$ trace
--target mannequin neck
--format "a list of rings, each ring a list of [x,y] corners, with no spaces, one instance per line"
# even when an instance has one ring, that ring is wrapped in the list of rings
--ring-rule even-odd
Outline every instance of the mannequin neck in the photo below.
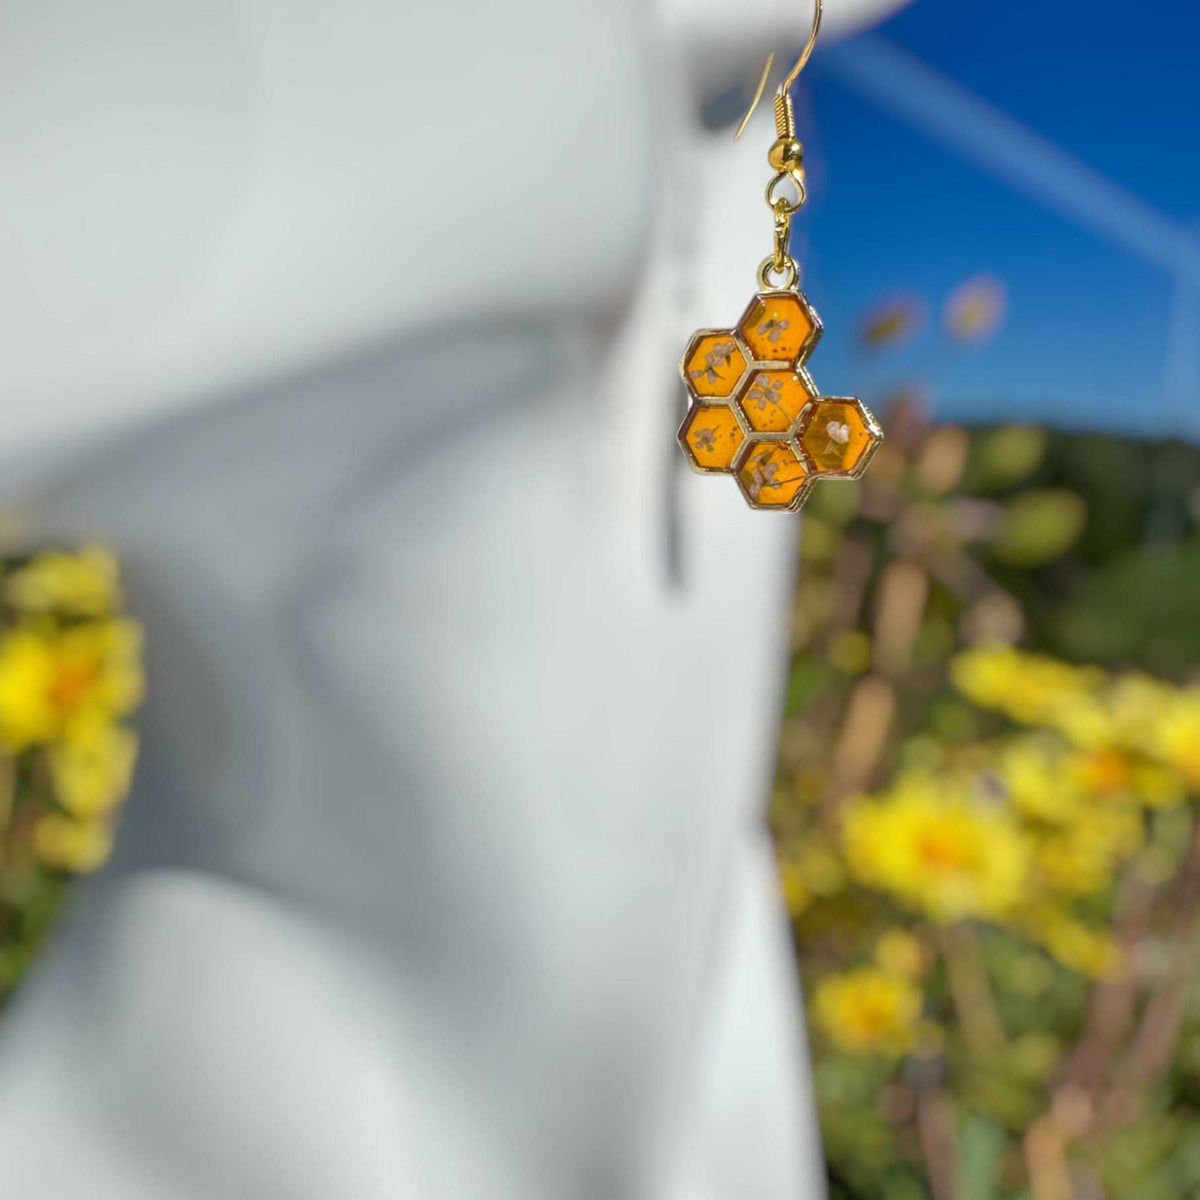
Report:
[[[460,449],[501,441],[509,425],[536,410],[542,423],[572,420],[571,381],[594,378],[594,371],[573,368],[596,357],[598,338],[533,323],[458,333],[452,344],[415,339],[311,377],[287,380],[121,439],[99,452],[42,506],[47,527],[72,539],[94,537],[114,543],[125,566],[132,608],[147,624],[151,703],[143,716],[143,759],[119,843],[116,867],[169,864],[222,873],[319,901],[378,914],[405,908],[396,886],[398,849],[385,839],[375,845],[342,838],[342,804],[365,801],[395,811],[397,792],[420,793],[426,784],[409,776],[392,739],[372,739],[359,708],[364,683],[381,684],[369,647],[393,641],[404,616],[385,605],[355,610],[353,651],[338,657],[310,627],[340,582],[383,565],[399,550],[384,537],[351,546],[357,514],[390,505],[431,514],[423,533],[435,544],[454,532],[437,528],[438,506],[428,492],[432,459],[439,487],[473,491],[475,504],[488,504],[488,478],[457,479]],[[338,879],[339,896],[313,895],[324,880]],[[323,873],[320,864],[341,855],[350,861]]]

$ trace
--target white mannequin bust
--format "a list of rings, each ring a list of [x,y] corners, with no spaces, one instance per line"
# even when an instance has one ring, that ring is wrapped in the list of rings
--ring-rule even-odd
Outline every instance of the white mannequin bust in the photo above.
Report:
[[[736,489],[676,473],[677,353],[691,327],[737,317],[770,236],[759,184],[768,132],[736,147],[696,119],[723,66],[749,67],[766,39],[807,20],[790,5],[740,2],[734,30],[712,0],[533,0],[522,6],[260,0],[1,3],[0,172],[9,231],[0,274],[6,438],[33,533],[105,539],[117,547],[148,634],[150,683],[140,770],[113,864],[87,886],[0,1028],[0,1152],[6,1194],[51,1200],[237,1198],[809,1198],[823,1193],[787,939],[760,824],[779,683],[793,524],[744,510]],[[830,27],[873,6],[830,0]]]

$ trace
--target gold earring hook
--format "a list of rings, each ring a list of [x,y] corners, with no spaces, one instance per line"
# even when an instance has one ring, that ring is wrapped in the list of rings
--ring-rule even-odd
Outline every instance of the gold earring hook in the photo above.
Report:
[[[807,41],[799,57],[791,70],[781,83],[777,95],[787,98],[786,110],[790,116],[790,89],[806,66],[816,44],[822,17],[823,0],[814,0],[814,12],[813,21]],[[769,56],[761,76],[753,99],[735,134],[735,140],[740,139],[761,100],[774,63],[775,55],[773,51]],[[777,126],[781,121],[784,108],[777,99],[776,108]],[[794,136],[794,129],[779,128],[780,136]]]

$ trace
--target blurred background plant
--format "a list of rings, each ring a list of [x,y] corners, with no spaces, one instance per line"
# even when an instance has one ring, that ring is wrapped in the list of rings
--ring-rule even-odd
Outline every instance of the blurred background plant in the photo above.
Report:
[[[872,396],[886,395],[885,442],[864,481],[814,492],[803,523],[788,693],[772,810],[782,882],[806,979],[821,1117],[834,1197],[891,1200],[1162,1198],[1200,1197],[1200,1001],[1192,987],[1200,944],[1200,855],[1195,812],[1200,786],[1200,536],[1200,452],[1181,444],[1139,442],[1014,425],[971,430],[927,420],[925,398],[945,361],[992,337],[1005,318],[1005,287],[983,275],[956,287],[933,323],[921,298],[905,295],[876,306],[860,325],[859,372]],[[903,345],[922,382],[879,383],[890,353]]]
[[[117,814],[129,788],[136,756],[136,737],[128,722],[142,698],[141,630],[137,623],[120,614],[121,595],[117,564],[108,552],[95,546],[72,553],[49,551],[0,559],[0,1007],[7,1000],[35,953],[56,912],[68,878],[97,870],[110,857]]]

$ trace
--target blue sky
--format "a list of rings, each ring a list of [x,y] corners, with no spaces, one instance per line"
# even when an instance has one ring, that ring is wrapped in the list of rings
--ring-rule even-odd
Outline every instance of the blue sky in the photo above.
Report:
[[[872,42],[828,48],[816,57],[797,96],[809,168],[811,200],[800,221],[795,248],[805,267],[805,287],[826,322],[827,334],[812,369],[827,391],[864,383],[854,359],[853,336],[865,308],[899,291],[923,294],[933,311],[956,282],[984,271],[1002,278],[1009,289],[1010,313],[1001,334],[984,347],[951,355],[928,344],[914,346],[897,364],[936,378],[938,412],[951,417],[1049,419],[1066,426],[1200,435],[1200,393],[1194,374],[1179,383],[1180,340],[1171,338],[1179,282],[1161,265],[1039,202],[890,111],[891,104],[853,81]],[[1107,0],[1011,0],[1006,5],[918,0],[874,34],[1034,131],[1157,211],[1171,227],[1200,236],[1200,8],[1191,0],[1132,7]],[[1200,303],[1186,322],[1189,346],[1200,346]]]

